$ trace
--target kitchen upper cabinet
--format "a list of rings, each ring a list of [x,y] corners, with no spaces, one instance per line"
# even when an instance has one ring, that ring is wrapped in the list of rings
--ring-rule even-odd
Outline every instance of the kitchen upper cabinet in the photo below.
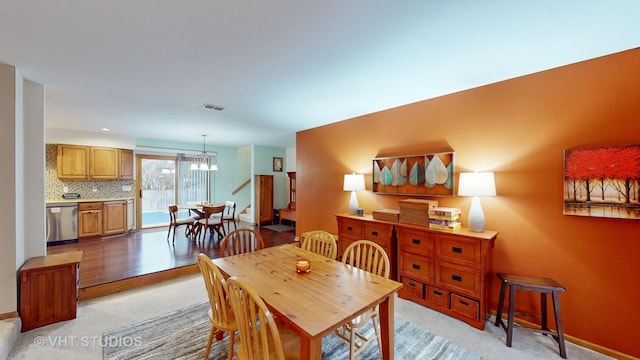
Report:
[[[113,148],[91,147],[90,150],[91,157],[90,158],[91,163],[90,170],[91,168],[90,177],[93,179],[115,179],[119,178],[119,154],[117,148]]]
[[[103,147],[95,147],[59,144],[57,148],[57,176],[61,179],[85,179],[106,180],[133,179],[133,150]]]
[[[57,172],[58,178],[65,179],[89,179],[89,170],[90,148],[85,146],[69,145],[57,145]]]
[[[133,150],[119,149],[119,179],[133,179]]]

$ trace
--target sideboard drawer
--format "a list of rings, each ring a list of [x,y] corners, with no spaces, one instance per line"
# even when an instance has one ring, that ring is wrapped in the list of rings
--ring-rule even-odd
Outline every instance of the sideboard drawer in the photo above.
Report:
[[[436,268],[437,285],[445,287],[451,290],[466,294],[470,296],[479,297],[480,295],[481,276],[479,271],[458,266],[441,263]]]
[[[339,236],[340,238],[347,237],[356,240],[363,239],[363,222],[359,220],[347,218],[340,218],[339,225],[340,223]]]
[[[426,282],[433,282],[433,276],[434,270],[433,259],[414,255],[410,253],[401,253],[399,260],[399,273]]]
[[[398,240],[400,251],[413,253],[431,257],[434,251],[434,234],[429,232],[412,230],[404,228],[400,228],[398,232]]]
[[[364,223],[364,230],[363,239],[369,240],[374,242],[384,247],[389,247],[390,245],[392,233],[392,227],[388,225],[384,224],[369,222]]]
[[[406,277],[402,277],[403,286],[400,291],[399,295],[406,297],[421,299],[425,298],[424,297],[424,289],[425,285],[420,282],[414,280]]]
[[[450,300],[451,296],[450,292],[445,290],[430,286],[426,285],[426,295],[427,301],[438,306],[446,308],[450,308]]]
[[[471,320],[479,320],[479,304],[477,301],[460,296],[455,294],[451,294],[451,310]]]
[[[479,241],[456,236],[442,235],[438,235],[436,238],[438,256],[443,260],[469,265],[474,267],[478,267],[481,261],[481,247]]]

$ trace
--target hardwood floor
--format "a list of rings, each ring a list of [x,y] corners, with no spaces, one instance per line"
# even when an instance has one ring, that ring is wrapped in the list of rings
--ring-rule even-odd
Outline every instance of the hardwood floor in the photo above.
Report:
[[[197,257],[199,253],[204,253],[213,258],[220,257],[220,247],[216,236],[197,241],[185,236],[184,229],[179,227],[174,244],[170,238],[167,242],[167,227],[161,228],[147,229],[113,237],[81,239],[77,243],[49,246],[46,254],[52,254],[73,251],[83,251],[80,267],[79,290],[80,300],[85,300],[129,289],[175,278],[198,272]],[[278,232],[240,222],[237,227],[248,228],[257,228],[263,238],[266,247],[288,243],[295,241],[295,231]]]

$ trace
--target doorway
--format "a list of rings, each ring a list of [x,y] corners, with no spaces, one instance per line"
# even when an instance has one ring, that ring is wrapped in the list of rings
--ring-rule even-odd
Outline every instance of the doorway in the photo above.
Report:
[[[168,205],[178,205],[206,201],[210,201],[210,171],[194,170],[192,166],[197,160],[192,157],[185,157],[182,153],[174,156],[138,154],[136,159],[138,199],[136,210],[136,222],[138,230],[153,227],[168,226],[169,222]],[[182,210],[177,216],[184,217],[189,216],[188,210]]]
[[[137,178],[138,198],[136,214],[136,219],[137,229],[141,229],[162,226],[168,226],[169,222],[168,207],[176,203],[176,176],[177,158],[169,156],[149,155],[142,155],[136,156],[137,166]]]

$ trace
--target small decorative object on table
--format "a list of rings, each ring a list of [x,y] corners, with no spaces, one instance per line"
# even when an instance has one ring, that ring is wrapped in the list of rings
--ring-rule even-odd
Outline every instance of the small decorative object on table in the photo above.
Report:
[[[296,272],[299,273],[309,273],[311,270],[311,265],[309,260],[305,259],[298,259],[296,263]]]
[[[357,215],[359,216],[363,216],[364,214],[364,209],[362,208],[357,208]]]
[[[437,207],[428,209],[429,224],[429,228],[445,230],[455,230],[460,228],[461,224],[458,220],[461,213],[461,209],[457,208],[441,207]]]
[[[377,209],[372,211],[372,215],[375,220],[380,220],[394,222],[398,222],[399,220],[399,210],[393,209]]]

